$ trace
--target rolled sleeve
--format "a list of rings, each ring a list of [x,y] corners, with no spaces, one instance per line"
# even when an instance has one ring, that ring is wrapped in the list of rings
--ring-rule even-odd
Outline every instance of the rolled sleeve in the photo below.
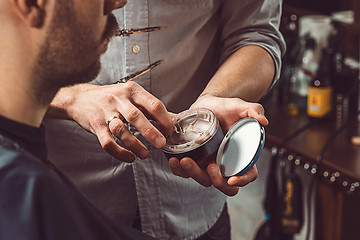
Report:
[[[222,30],[222,50],[221,63],[226,60],[229,56],[243,46],[252,45],[256,45],[262,47],[270,54],[273,59],[275,67],[275,72],[274,83],[280,76],[281,62],[281,58],[286,49],[285,42],[279,30],[280,21],[282,9],[282,0],[244,0],[238,1],[230,0],[226,0],[222,6],[221,15],[223,29]]]

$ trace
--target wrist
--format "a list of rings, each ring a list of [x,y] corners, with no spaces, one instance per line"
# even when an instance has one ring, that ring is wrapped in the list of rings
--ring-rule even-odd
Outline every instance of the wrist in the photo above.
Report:
[[[57,93],[50,105],[46,114],[46,117],[64,119],[73,119],[73,113],[76,111],[74,107],[76,102],[77,96],[83,92],[91,89],[95,87],[95,85],[87,84],[79,84],[71,86],[62,88],[57,92]]]
[[[212,105],[219,100],[223,98],[222,97],[216,96],[209,93],[202,93],[191,106],[190,108],[193,108],[198,107],[196,108],[202,107],[207,108]]]

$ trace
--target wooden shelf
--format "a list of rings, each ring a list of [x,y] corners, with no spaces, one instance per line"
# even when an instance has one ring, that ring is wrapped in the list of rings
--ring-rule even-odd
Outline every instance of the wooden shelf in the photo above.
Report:
[[[282,156],[289,161],[294,161],[295,165],[305,171],[314,173],[318,181],[316,195],[316,208],[315,239],[320,240],[339,240],[346,239],[348,240],[357,239],[360,234],[360,228],[354,227],[360,220],[359,214],[353,214],[360,212],[360,146],[351,145],[351,137],[355,135],[360,135],[360,124],[354,116],[350,121],[338,135],[334,137],[324,154],[321,164],[317,163],[318,156],[321,151],[328,140],[337,129],[336,123],[331,120],[324,122],[315,122],[295,137],[286,142],[283,141],[296,131],[309,123],[310,119],[304,114],[300,114],[297,116],[291,116],[287,111],[286,106],[279,105],[277,101],[277,94],[276,90],[267,98],[262,103],[265,109],[265,114],[269,121],[269,125],[265,128],[266,136],[266,147],[278,147],[282,152]]]

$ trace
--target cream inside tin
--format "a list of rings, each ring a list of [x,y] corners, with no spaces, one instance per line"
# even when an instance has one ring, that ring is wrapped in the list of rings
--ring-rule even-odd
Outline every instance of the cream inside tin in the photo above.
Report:
[[[223,136],[223,134],[218,121],[213,112],[208,109],[202,108],[192,109],[179,113],[173,118],[174,128],[173,134],[167,137],[167,142],[163,150],[165,154],[168,158],[173,157],[182,158],[186,156],[194,159],[195,161],[200,160],[209,156],[216,151],[220,144]]]

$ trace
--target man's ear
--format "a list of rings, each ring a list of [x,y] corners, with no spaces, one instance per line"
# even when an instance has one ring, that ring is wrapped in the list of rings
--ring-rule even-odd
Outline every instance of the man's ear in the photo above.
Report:
[[[43,26],[45,19],[45,4],[46,0],[13,0],[15,10],[16,10],[20,17],[32,27],[39,28]]]

